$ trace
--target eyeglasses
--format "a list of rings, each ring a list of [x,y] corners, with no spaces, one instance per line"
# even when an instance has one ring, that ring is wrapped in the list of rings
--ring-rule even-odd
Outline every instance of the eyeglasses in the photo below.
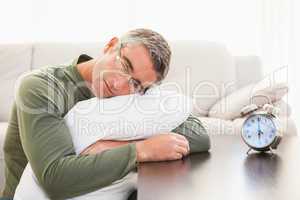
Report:
[[[132,67],[130,61],[129,61],[121,56],[121,50],[123,46],[122,43],[120,43],[117,50],[116,61],[119,65],[120,63],[122,73],[128,78],[128,86],[135,92],[133,93],[138,93],[142,95],[146,92],[148,88],[144,88],[139,80],[134,79],[130,74],[130,71],[132,71]]]

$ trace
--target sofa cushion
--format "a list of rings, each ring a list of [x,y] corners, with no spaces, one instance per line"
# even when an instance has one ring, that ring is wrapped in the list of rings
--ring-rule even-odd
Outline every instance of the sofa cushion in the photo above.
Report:
[[[80,55],[81,54],[87,54],[93,57],[98,56],[96,55],[101,55],[101,51],[104,44],[102,43],[82,43],[78,44],[74,43],[36,43],[33,47],[33,53],[32,68],[34,69],[50,65],[57,65],[65,63],[70,61],[74,59]]]
[[[172,57],[169,72],[164,82],[169,83],[171,88],[172,87],[176,88],[177,90],[193,97],[194,105],[194,109],[193,114],[197,116],[206,116],[210,107],[221,97],[233,91],[235,87],[236,74],[235,70],[234,59],[223,45],[211,42],[197,41],[179,41],[171,43],[172,53]]]
[[[247,86],[237,90],[231,94],[221,99],[214,105],[212,107],[209,112],[209,117],[221,118],[222,119],[232,120],[236,118],[241,117],[241,110],[243,107],[252,103],[256,104],[258,106],[262,106],[267,103],[273,103],[279,101],[288,91],[288,87],[287,83],[279,83],[270,85],[264,81],[258,82],[260,83],[251,84]],[[286,111],[286,109],[282,111]]]
[[[263,75],[262,64],[261,59],[257,56],[236,56],[234,57],[236,68],[236,76],[237,80],[236,81],[237,89],[241,88],[253,83],[257,83],[258,81],[263,79]]]
[[[23,73],[30,70],[31,61],[32,45],[30,44],[0,44],[0,87],[0,94],[2,95],[0,99],[0,121],[7,121],[9,117],[9,112],[11,108],[13,102],[15,82],[18,77]]]
[[[197,41],[177,41],[172,43],[171,42],[172,56],[170,70],[165,82],[172,83],[172,87],[176,87],[179,91],[194,97],[194,106],[195,104],[194,114],[199,115],[207,115],[209,108],[221,97],[233,91],[236,73],[233,58],[223,45],[211,42]],[[101,53],[104,43],[70,44],[56,43],[39,43],[34,45],[33,58],[33,68],[38,68],[42,66],[61,64],[67,62],[76,57],[80,54],[85,53],[92,56],[96,56]]]

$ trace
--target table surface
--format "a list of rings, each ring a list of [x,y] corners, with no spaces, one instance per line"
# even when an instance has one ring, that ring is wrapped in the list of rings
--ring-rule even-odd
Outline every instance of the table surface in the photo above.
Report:
[[[186,199],[191,200],[217,200],[226,199],[249,200],[281,200],[285,199],[290,200],[300,200],[300,158],[299,154],[300,148],[300,141],[298,136],[285,136],[274,155],[268,153],[264,154],[260,154],[252,152],[247,156],[248,147],[244,144],[239,136],[223,136],[211,136],[212,147],[209,153],[203,153],[191,155],[182,160],[169,162],[146,163],[139,166],[138,171],[138,200],[182,200]]]

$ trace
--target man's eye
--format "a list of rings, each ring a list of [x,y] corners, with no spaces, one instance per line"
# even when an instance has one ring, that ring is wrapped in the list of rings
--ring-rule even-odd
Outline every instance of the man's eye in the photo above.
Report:
[[[129,73],[129,69],[127,65],[123,62],[121,62],[122,66],[122,70],[127,73]]]
[[[138,88],[139,84],[135,81],[133,81],[133,84],[134,88]]]
[[[141,87],[141,86],[138,81],[137,81],[134,79],[132,79],[132,83],[135,89],[140,89]]]

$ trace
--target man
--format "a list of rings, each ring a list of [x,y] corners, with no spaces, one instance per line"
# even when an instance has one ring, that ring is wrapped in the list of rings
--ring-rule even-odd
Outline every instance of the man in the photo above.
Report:
[[[5,172],[6,183],[1,197],[12,198],[25,166],[29,162],[38,181],[51,199],[61,199],[70,198],[91,192],[109,185],[113,182],[125,176],[140,162],[171,160],[179,159],[191,152],[208,150],[210,144],[200,145],[196,137],[204,131],[200,123],[195,120],[189,120],[177,130],[179,134],[170,134],[158,135],[142,141],[128,142],[106,141],[100,141],[91,146],[81,155],[75,155],[70,134],[63,117],[77,102],[94,97],[105,98],[133,93],[143,93],[154,84],[159,82],[167,75],[171,54],[170,47],[161,35],[151,30],[143,29],[136,29],[129,32],[119,39],[115,37],[110,40],[103,50],[103,55],[95,59],[83,54],[69,66],[47,67],[30,73],[21,78],[16,89],[15,99],[5,141],[4,150],[6,167]]]

